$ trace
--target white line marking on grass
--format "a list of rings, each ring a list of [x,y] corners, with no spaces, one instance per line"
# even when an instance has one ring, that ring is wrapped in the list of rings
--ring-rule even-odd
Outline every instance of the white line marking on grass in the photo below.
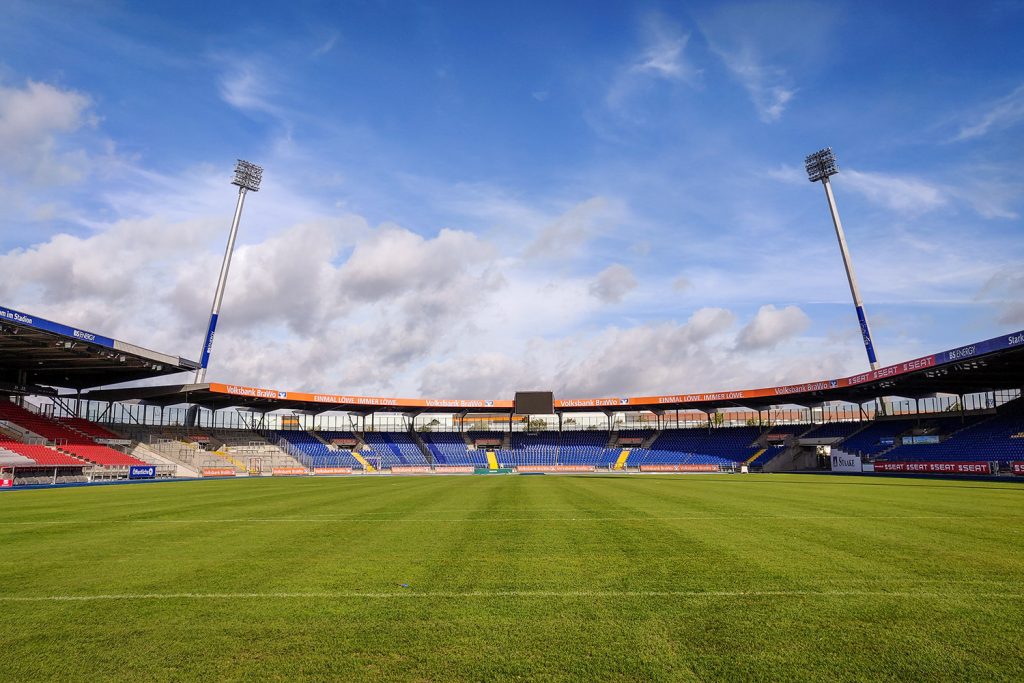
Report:
[[[137,593],[81,595],[21,596],[0,596],[0,602],[14,603],[119,601],[172,600],[284,600],[301,599],[328,600],[360,599],[377,600],[404,599],[540,598],[565,599],[582,598],[591,599],[610,598],[614,599],[633,598],[698,598],[851,597],[878,597],[925,598],[957,596],[1014,598],[1024,600],[1024,596],[1016,592],[967,593],[928,591],[840,590],[765,590],[743,591],[560,591],[499,590],[493,591],[315,592],[256,592],[210,593],[181,592],[177,593]]]

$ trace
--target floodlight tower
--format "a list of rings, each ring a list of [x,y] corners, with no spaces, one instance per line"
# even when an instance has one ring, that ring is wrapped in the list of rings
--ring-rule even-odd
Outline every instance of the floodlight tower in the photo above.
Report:
[[[232,183],[239,187],[237,202],[225,253],[220,272],[211,312],[208,329],[201,352],[200,368],[196,370],[195,383],[199,384],[204,382],[212,348],[214,336],[222,302],[224,291],[245,197],[247,191],[258,192],[264,168],[239,158],[237,162]]]
[[[822,182],[839,244],[867,355],[872,370],[877,369],[877,360],[866,315],[851,261],[844,233],[830,184],[829,177],[838,173],[839,169],[832,149],[828,147],[805,157],[805,166],[810,182]]]

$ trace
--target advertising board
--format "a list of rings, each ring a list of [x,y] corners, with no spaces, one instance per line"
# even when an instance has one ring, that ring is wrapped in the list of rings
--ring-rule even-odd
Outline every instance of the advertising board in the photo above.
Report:
[[[208,467],[202,469],[202,477],[232,477],[236,475],[236,471],[232,468],[222,467]]]
[[[318,467],[313,469],[313,475],[343,475],[352,474],[353,470],[349,467]]]
[[[12,488],[14,485],[14,479],[0,479],[0,488]]]
[[[862,472],[862,462],[860,456],[834,452],[830,455],[831,467],[831,471],[846,472]]]
[[[129,479],[152,479],[156,477],[156,466],[152,465],[146,466],[130,466],[129,471]]]
[[[717,472],[721,469],[717,465],[705,464],[653,464],[649,465],[641,465],[639,469],[643,472]]]
[[[880,472],[933,473],[944,474],[991,474],[989,463],[985,462],[875,462],[873,471]]]
[[[272,476],[300,476],[308,474],[308,472],[305,468],[299,467],[276,467],[272,469]]]
[[[901,444],[906,445],[933,444],[937,444],[941,441],[939,435],[912,435],[910,436],[905,436],[901,438]]]
[[[77,339],[86,342],[114,349],[114,340],[107,337],[26,314],[0,306],[0,320],[4,320]]]
[[[524,465],[516,467],[516,472],[593,472],[595,468],[593,466],[579,465]]]
[[[1014,475],[1024,475],[1024,461],[1019,461],[1011,463],[1011,470]]]

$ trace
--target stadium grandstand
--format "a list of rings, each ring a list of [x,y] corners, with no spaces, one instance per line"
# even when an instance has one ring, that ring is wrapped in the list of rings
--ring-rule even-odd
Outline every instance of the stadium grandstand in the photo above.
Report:
[[[1020,397],[1024,379],[1024,332],[1014,333],[853,376],[781,387],[659,396],[556,400],[552,416],[516,416],[511,400],[433,400],[316,394],[215,383],[110,387],[116,384],[194,371],[196,363],[0,307],[0,466],[15,486],[145,478],[276,475],[441,474],[512,472],[782,472],[789,471],[902,472],[1012,475],[1024,471],[1024,411]]]

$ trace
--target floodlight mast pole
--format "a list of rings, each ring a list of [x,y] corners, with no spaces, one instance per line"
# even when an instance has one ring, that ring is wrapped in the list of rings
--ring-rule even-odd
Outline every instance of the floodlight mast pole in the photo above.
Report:
[[[201,351],[200,367],[196,370],[195,383],[201,385],[205,380],[226,283],[245,198],[248,191],[257,192],[261,181],[263,167],[239,159],[235,169],[235,176],[231,183],[238,186],[238,197],[227,244],[214,297],[208,328]]]
[[[821,181],[825,192],[841,253],[862,336],[870,367],[874,371],[878,366],[870,330],[848,248],[845,235],[830,184],[829,177],[839,171],[832,148],[826,148],[806,157],[805,164],[810,182]]]

